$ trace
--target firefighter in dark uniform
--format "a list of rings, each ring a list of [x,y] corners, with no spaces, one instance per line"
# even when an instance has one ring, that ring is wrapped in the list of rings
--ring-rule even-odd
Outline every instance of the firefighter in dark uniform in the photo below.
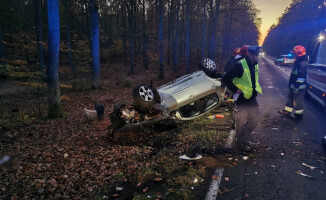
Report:
[[[227,88],[233,92],[233,98],[235,102],[235,108],[234,119],[236,126],[236,136],[237,143],[241,150],[248,152],[253,150],[249,139],[250,135],[253,131],[258,121],[259,115],[259,105],[256,99],[258,93],[263,93],[259,83],[258,74],[259,67],[257,61],[257,57],[261,48],[262,47],[245,45],[246,46],[241,47],[241,55],[244,57],[236,64],[223,76],[222,81],[226,84]]]
[[[289,81],[289,88],[290,90],[288,95],[288,99],[286,104],[284,110],[279,111],[279,113],[288,116],[293,119],[302,120],[303,116],[303,102],[304,96],[306,89],[307,63],[307,59],[305,47],[301,46],[302,45],[298,45],[293,48],[292,52],[296,57],[291,75]]]

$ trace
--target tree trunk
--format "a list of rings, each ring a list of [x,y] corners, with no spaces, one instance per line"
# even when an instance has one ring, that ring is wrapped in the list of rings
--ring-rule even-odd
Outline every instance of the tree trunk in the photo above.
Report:
[[[213,61],[215,58],[215,42],[216,42],[215,40],[217,28],[218,19],[220,3],[220,0],[216,0],[214,20],[213,23],[213,28],[211,37],[210,52],[210,57]]]
[[[48,101],[49,105],[48,118],[61,118],[65,116],[61,102],[60,97],[60,93],[58,73],[59,55],[60,33],[59,7],[59,0],[47,0],[48,4],[47,3],[48,9],[48,25],[49,29],[48,54],[47,78],[48,94]]]
[[[159,78],[162,79],[164,79],[164,53],[163,36],[163,0],[159,0],[159,29],[158,33],[159,45],[159,53],[160,71]]]
[[[145,0],[143,0],[142,4],[143,8],[142,6],[143,22],[143,65],[144,69],[148,70],[148,66],[147,49],[147,35],[146,24],[145,17],[146,19],[145,12]]]
[[[122,20],[123,36],[123,50],[124,54],[123,52],[124,60],[124,66],[127,66],[127,52],[126,39],[127,41],[126,36],[127,38],[126,33],[126,14],[125,9],[126,11],[125,6],[126,2],[124,1],[122,4],[121,8],[122,12]]]
[[[189,0],[185,0],[186,6],[186,21],[185,25],[186,25],[185,29],[186,33],[185,50],[186,58],[186,72],[189,73],[190,73],[189,60],[189,36],[190,32],[189,27]]]
[[[90,0],[89,4],[90,8],[91,22],[91,27],[92,49],[91,51],[92,55],[93,78],[92,90],[93,89],[99,89],[100,87],[100,71],[99,52],[99,31],[98,14],[98,10],[97,1],[95,0]]]
[[[171,49],[172,47],[173,42],[174,26],[174,15],[175,11],[174,4],[174,0],[171,0],[171,3],[169,11],[168,26],[168,44],[167,51],[168,49],[167,56],[167,65],[170,66]],[[172,41],[171,39],[172,37]]]
[[[207,0],[204,0],[204,14],[203,18],[202,31],[202,45],[201,54],[201,58],[202,60],[205,56],[205,41],[206,31],[205,33],[206,29],[206,21],[207,17],[206,16],[206,6]]]
[[[133,74],[134,72],[134,12],[134,7],[133,9],[134,4],[134,0],[132,0],[130,1],[129,18],[129,27],[130,25],[129,34],[129,39],[130,61],[130,73]]]
[[[179,18],[180,4],[180,0],[177,0],[177,5],[176,16],[175,14],[176,18],[176,27],[175,29],[176,31],[173,43],[173,70],[177,72],[178,70],[178,48],[179,32],[179,25],[180,21]]]
[[[0,26],[0,63],[3,64],[3,60],[2,60],[4,56],[4,52],[3,37],[2,29]]]
[[[70,0],[64,0],[65,15],[66,27],[66,39],[68,51],[70,65],[71,67],[71,71],[73,74],[74,78],[76,78],[76,71],[73,57],[73,53],[71,49],[71,45],[70,30],[70,15],[69,13],[71,2]]]
[[[35,0],[34,5],[35,3],[36,17],[36,25],[37,39],[38,47],[39,57],[39,61],[40,65],[39,69],[42,73],[44,70],[44,54],[43,37],[43,32],[42,17],[41,0]]]

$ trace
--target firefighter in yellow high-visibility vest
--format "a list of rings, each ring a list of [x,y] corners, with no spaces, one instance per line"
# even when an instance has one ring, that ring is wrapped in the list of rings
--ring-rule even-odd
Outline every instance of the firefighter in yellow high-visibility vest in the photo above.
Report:
[[[233,66],[231,70],[226,73],[223,77],[222,80],[226,85],[233,93],[233,98],[235,102],[236,110],[234,114],[234,118],[236,126],[237,143],[241,150],[246,151],[252,151],[250,136],[256,126],[259,116],[259,105],[256,99],[258,93],[263,93],[259,83],[259,74],[258,76],[259,67],[257,61],[257,57],[261,48],[262,47],[256,46],[252,46],[246,45],[241,48],[241,53],[243,57],[238,63]]]

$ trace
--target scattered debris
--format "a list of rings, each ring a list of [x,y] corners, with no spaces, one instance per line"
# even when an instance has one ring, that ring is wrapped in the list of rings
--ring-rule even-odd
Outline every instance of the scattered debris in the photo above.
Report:
[[[312,170],[316,169],[317,167],[312,166],[305,163],[302,163],[302,165],[311,169]]]
[[[303,173],[299,170],[298,170],[294,172],[296,172],[296,174],[307,177],[312,178],[314,177]]]
[[[242,159],[244,160],[248,160],[249,157],[247,156],[243,156]]]
[[[293,142],[293,144],[298,145],[302,145],[302,142]]]
[[[219,195],[220,194],[228,193],[238,188],[240,186],[236,186],[236,187],[228,189],[229,188],[223,187],[223,191],[219,190],[218,191]]]
[[[223,119],[225,116],[226,115],[216,114],[214,115],[210,115],[206,118],[208,119],[212,119],[219,118]]]
[[[85,108],[84,109],[84,113],[87,121],[92,121],[96,119],[97,117],[97,111],[95,110],[89,110]]]
[[[98,120],[103,120],[104,118],[104,110],[105,110],[104,106],[99,104],[95,102],[95,109],[97,113]]]
[[[180,156],[179,159],[188,160],[198,160],[202,158],[202,155],[198,154],[194,157],[192,158],[191,158],[185,155]]]
[[[225,177],[225,179],[224,177],[225,181],[229,181],[229,177]]]
[[[203,146],[203,145],[199,140],[193,147],[189,148],[189,149],[184,155],[179,157],[180,159],[191,160],[195,160],[200,159],[203,157],[199,154]]]
[[[222,119],[226,116],[223,115],[217,114],[216,113],[215,118],[220,118]]]
[[[259,174],[257,173],[259,172],[255,172],[255,175]]]
[[[273,128],[271,129],[273,130],[277,130],[279,129],[275,127]]]
[[[269,147],[266,149],[268,151],[272,149],[273,148]]]
[[[281,157],[282,156],[286,155],[284,153],[280,153]]]
[[[9,155],[5,155],[1,160],[0,158],[0,165],[1,165],[9,161],[10,160],[10,156]]]
[[[122,191],[123,189],[123,187],[118,187],[117,185],[116,190],[118,191]]]

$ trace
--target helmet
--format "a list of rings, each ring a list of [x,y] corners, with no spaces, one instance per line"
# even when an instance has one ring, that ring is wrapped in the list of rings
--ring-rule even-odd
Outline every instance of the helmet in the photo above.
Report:
[[[245,56],[246,55],[247,55],[249,45],[245,45],[241,47],[240,51],[241,55]]]
[[[258,55],[261,48],[260,46],[255,46],[245,45],[241,47],[240,51],[243,56],[246,56],[248,52],[249,52],[254,55]]]
[[[302,45],[298,45],[294,47],[292,51],[292,53],[294,53],[298,56],[296,57],[300,57],[306,55],[306,51],[305,47],[301,46]]]
[[[234,57],[240,54],[241,50],[241,48],[237,47],[239,48],[235,48],[233,51],[232,56]]]

